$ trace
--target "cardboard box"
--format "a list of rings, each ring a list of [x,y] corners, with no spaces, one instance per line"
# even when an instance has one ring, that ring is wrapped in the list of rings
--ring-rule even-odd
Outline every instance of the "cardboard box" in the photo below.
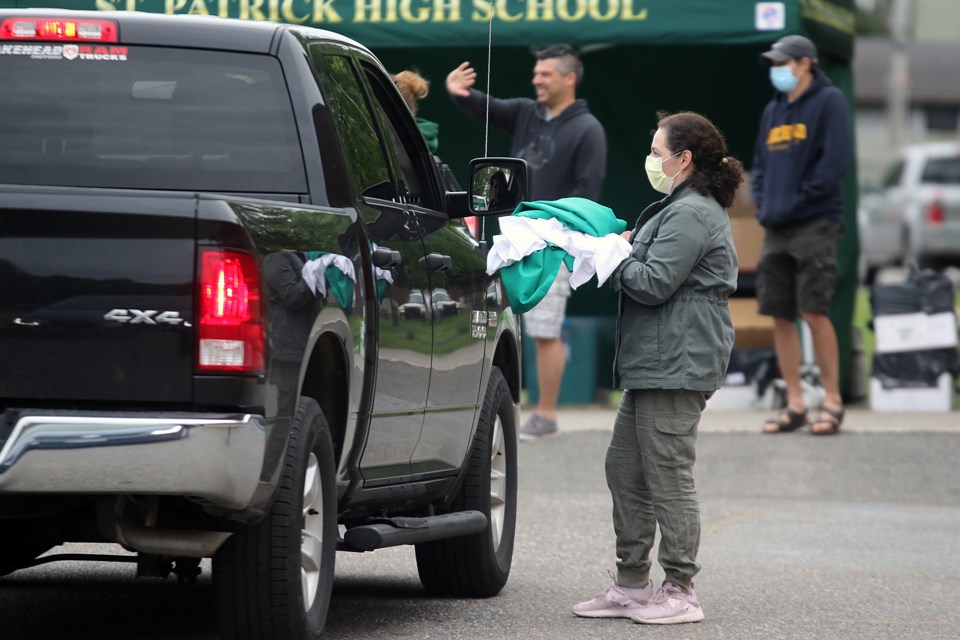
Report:
[[[739,269],[741,273],[754,273],[757,268],[764,239],[764,230],[756,218],[757,209],[750,192],[750,175],[745,173],[744,178],[735,195],[734,200],[728,210],[733,238],[739,261]]]
[[[753,200],[750,189],[751,177],[749,173],[743,172],[744,179],[738,188],[733,201],[727,212],[731,218],[756,218],[757,207]]]
[[[931,314],[916,313],[881,315],[873,318],[877,353],[893,353],[955,347],[958,343],[957,319],[953,312]]]
[[[730,298],[729,304],[732,321],[735,331],[735,348],[773,348],[774,344],[773,329],[773,317],[760,315],[757,311],[758,304],[756,298]]]
[[[937,387],[919,387],[884,389],[880,381],[876,377],[871,377],[870,388],[870,408],[874,411],[890,412],[897,411],[926,412],[951,412],[954,407],[955,389],[953,377],[946,373],[939,375]]]
[[[758,266],[765,235],[765,231],[755,217],[745,218],[735,218],[731,217],[730,221],[733,238],[738,258],[740,272],[755,272]]]

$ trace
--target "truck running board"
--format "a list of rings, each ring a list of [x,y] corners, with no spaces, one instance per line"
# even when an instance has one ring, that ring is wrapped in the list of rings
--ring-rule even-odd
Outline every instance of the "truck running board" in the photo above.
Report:
[[[479,511],[472,510],[418,518],[405,517],[389,518],[379,518],[349,529],[345,533],[339,546],[341,550],[370,551],[380,548],[425,542],[467,535],[482,532],[487,526],[487,517]]]

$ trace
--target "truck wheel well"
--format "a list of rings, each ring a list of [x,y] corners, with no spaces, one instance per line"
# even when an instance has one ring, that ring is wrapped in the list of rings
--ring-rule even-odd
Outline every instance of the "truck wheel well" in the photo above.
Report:
[[[520,363],[517,357],[519,350],[515,335],[504,331],[496,348],[493,359],[493,364],[499,368],[505,378],[509,388],[511,396],[515,402],[519,402],[521,385]]]
[[[320,337],[315,345],[308,364],[301,389],[301,395],[312,398],[319,404],[329,425],[334,446],[336,462],[339,464],[343,448],[347,421],[348,375],[346,364],[347,360],[341,343],[334,336],[326,335]]]

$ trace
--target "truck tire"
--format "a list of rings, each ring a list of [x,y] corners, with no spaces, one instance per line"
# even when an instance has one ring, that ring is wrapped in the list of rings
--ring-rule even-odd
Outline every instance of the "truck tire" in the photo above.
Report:
[[[517,428],[513,403],[506,381],[499,369],[493,367],[487,388],[474,442],[463,483],[448,512],[479,510],[487,516],[487,528],[480,533],[416,545],[416,559],[421,583],[431,593],[437,595],[476,597],[490,597],[498,594],[507,581],[512,563],[517,506]]]
[[[301,398],[292,427],[279,485],[267,517],[256,525],[241,525],[213,558],[213,575],[223,637],[232,640],[311,640],[320,637],[326,621],[333,584],[337,536],[334,450],[328,425],[320,407],[313,399]]]

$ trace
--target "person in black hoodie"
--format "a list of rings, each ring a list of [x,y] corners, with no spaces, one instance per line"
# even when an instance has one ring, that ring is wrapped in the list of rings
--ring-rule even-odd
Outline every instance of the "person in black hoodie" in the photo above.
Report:
[[[555,45],[537,52],[532,82],[537,100],[525,98],[501,99],[489,97],[489,123],[513,136],[510,155],[525,159],[532,168],[533,178],[531,200],[554,200],[566,197],[581,197],[596,201],[600,198],[602,183],[605,175],[607,142],[602,125],[590,112],[585,100],[576,98],[576,90],[583,77],[583,65],[575,51],[567,45]],[[535,339],[539,395],[535,412],[520,430],[520,439],[531,440],[557,433],[556,409],[565,361],[561,330],[570,289],[568,272],[561,269],[555,282],[543,300],[524,316],[525,332]],[[475,118],[483,121],[487,113],[488,96],[472,88],[478,76],[468,61],[447,74],[446,87],[454,102]]]
[[[760,314],[774,316],[774,339],[779,367],[787,386],[787,407],[762,426],[765,433],[791,432],[809,424],[801,383],[801,344],[795,318],[799,315],[809,327],[825,396],[810,429],[815,436],[838,433],[844,414],[839,385],[839,360],[836,334],[828,315],[834,289],[837,249],[844,229],[842,180],[853,161],[853,149],[848,106],[844,97],[817,66],[818,58],[814,44],[804,36],[791,35],[780,39],[760,60],[770,68],[770,79],[777,92],[762,114],[754,155],[751,190],[758,209],[758,218],[766,232],[757,275],[757,292]]]

